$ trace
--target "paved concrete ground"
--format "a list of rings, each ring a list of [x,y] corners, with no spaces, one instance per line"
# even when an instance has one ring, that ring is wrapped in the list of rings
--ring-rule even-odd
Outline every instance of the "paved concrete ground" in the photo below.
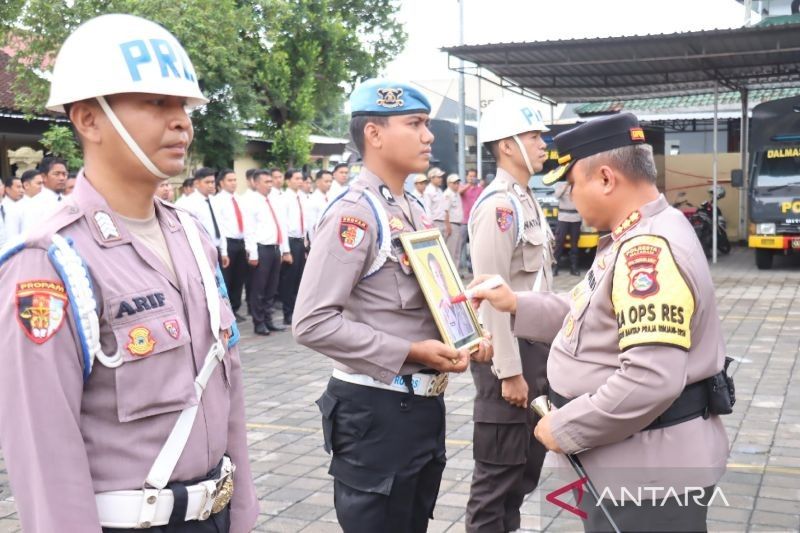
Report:
[[[732,445],[728,470],[721,485],[730,506],[715,506],[709,512],[711,531],[800,531],[800,345],[800,260],[777,260],[773,271],[757,271],[751,250],[737,249],[712,268],[729,353],[738,358],[733,367],[737,389],[735,413],[724,418]],[[295,345],[288,332],[266,338],[254,337],[250,326],[245,324],[242,344],[251,457],[262,511],[256,531],[309,532],[340,531],[333,507],[331,478],[327,474],[328,456],[323,452],[318,410],[314,404],[324,388],[331,370],[327,358]],[[452,377],[446,396],[448,415],[448,463],[430,532],[463,532],[463,522],[472,468],[471,423],[473,388],[469,373]],[[523,530],[582,531],[581,522],[543,500],[542,493],[564,484],[546,472],[542,488],[529,496],[523,506]],[[3,464],[0,462],[0,533],[19,530]],[[564,274],[556,279],[558,288],[570,288],[577,279]]]

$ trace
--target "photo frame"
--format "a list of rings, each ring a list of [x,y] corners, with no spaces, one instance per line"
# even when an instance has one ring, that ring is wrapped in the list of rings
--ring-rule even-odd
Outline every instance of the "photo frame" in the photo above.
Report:
[[[465,289],[439,229],[402,233],[400,239],[409,262],[423,293],[444,343],[456,349],[466,349],[470,352],[477,350],[482,337],[482,328],[475,312],[469,302],[451,303],[450,298],[461,294]]]

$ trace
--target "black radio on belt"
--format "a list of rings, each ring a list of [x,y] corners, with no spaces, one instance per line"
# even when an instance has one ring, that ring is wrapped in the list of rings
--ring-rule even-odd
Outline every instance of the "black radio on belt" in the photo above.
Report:
[[[641,431],[663,428],[682,423],[701,416],[706,419],[710,414],[723,415],[732,413],[735,402],[735,389],[733,379],[726,373],[732,358],[726,356],[723,368],[720,372],[713,376],[686,386],[677,399],[660,415],[649,425]],[[549,388],[548,397],[552,405],[559,409],[571,401]]]

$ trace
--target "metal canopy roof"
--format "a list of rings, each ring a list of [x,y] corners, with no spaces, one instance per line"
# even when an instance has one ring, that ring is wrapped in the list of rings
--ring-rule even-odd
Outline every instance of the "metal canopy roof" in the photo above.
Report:
[[[465,67],[465,71],[475,73],[476,68],[488,70],[500,77],[503,86],[526,92],[535,92],[551,102],[583,102],[609,98],[622,99],[706,93],[714,89],[715,81],[730,89],[775,87],[800,84],[800,23],[780,25],[657,35],[457,46],[442,49],[449,55],[473,63],[476,67]]]

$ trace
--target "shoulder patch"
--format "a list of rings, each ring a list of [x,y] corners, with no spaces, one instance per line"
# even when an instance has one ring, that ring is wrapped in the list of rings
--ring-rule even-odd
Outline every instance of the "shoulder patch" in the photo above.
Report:
[[[359,218],[351,216],[342,216],[340,220],[339,229],[339,238],[341,243],[345,250],[350,251],[356,248],[364,239],[368,226],[366,222]]]
[[[63,324],[66,312],[67,292],[62,282],[55,280],[27,280],[17,284],[16,291],[17,320],[28,338],[36,344],[42,344],[54,336]]]
[[[513,225],[514,213],[513,209],[504,207],[496,207],[495,209],[496,223],[501,232],[505,232],[509,230]]]
[[[695,307],[694,297],[675,261],[667,241],[663,237],[652,235],[639,235],[621,243],[614,267],[612,290],[612,303],[618,324],[619,348],[623,351],[634,346],[654,344],[669,345],[688,350],[691,346],[691,333],[690,326]]]

